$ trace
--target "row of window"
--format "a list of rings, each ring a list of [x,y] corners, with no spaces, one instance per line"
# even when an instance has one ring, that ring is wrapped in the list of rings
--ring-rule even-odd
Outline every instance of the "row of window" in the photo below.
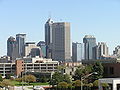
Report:
[[[112,67],[104,67],[104,74],[114,74],[114,68]]]

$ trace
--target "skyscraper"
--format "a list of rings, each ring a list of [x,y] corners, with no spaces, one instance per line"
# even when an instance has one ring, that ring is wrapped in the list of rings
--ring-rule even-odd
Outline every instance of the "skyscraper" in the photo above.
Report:
[[[37,45],[38,46],[41,48],[41,52],[43,57],[45,58],[46,56],[46,45],[44,41],[40,41]]]
[[[26,57],[31,55],[31,51],[33,48],[37,48],[36,44],[34,43],[36,42],[29,42],[25,43],[25,47],[24,45],[25,51],[24,49],[25,52],[24,53]]]
[[[13,38],[12,36],[8,38],[7,43],[7,55],[10,56],[11,61],[12,60],[16,60],[14,59],[18,58],[18,46],[16,41],[14,37]]]
[[[108,47],[105,42],[99,42],[98,45],[93,48],[93,53],[94,59],[102,59],[104,57],[108,57],[109,55],[108,51]]]
[[[82,61],[80,60],[84,59],[84,44],[82,43],[77,43],[79,42],[74,43],[73,41],[72,46],[72,61],[75,62]]]
[[[50,19],[52,18],[49,18],[45,25],[45,36],[46,50],[46,58],[52,58],[52,28],[53,20]]]
[[[85,59],[88,60],[93,59],[93,47],[97,46],[96,45],[96,38],[94,36],[90,35],[85,35],[85,38],[84,36],[83,40],[85,51]]]
[[[24,55],[24,46],[25,44],[26,34],[18,34],[16,35],[16,39],[18,46],[18,52],[20,57],[23,57]]]
[[[104,42],[100,42],[98,43],[99,51],[99,57],[101,57],[101,56],[105,57],[109,56],[109,52],[107,44]]]
[[[71,58],[71,49],[70,45],[71,47],[70,40],[70,23],[66,22],[55,22],[55,23],[50,19],[49,18],[45,25],[45,39],[47,51],[46,49],[47,53],[46,51],[47,54],[46,55],[47,58],[51,58],[55,60],[62,61],[70,60]]]
[[[71,59],[71,46],[70,42],[71,44],[70,39],[70,23],[66,22],[56,22],[58,23],[53,23],[52,26],[52,59],[60,61],[66,61]]]

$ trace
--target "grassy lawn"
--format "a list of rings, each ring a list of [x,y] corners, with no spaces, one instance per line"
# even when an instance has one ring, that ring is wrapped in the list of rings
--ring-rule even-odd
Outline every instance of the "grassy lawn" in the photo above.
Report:
[[[10,83],[11,81],[12,85],[17,86],[22,86],[22,83],[14,80],[10,80]],[[30,85],[35,85],[33,86],[40,85],[49,85],[49,83],[43,83],[37,82],[35,83],[30,83]],[[23,85],[28,85],[28,84],[23,82]]]
[[[30,83],[33,85],[49,85],[49,83]]]
[[[11,81],[12,85],[17,86],[18,85],[19,87],[20,82],[14,80],[10,80],[10,83]]]

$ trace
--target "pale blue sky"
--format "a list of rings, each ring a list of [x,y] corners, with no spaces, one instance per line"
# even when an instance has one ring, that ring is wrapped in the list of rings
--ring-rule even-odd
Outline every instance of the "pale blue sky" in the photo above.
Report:
[[[37,42],[41,40],[44,40],[44,25],[49,16],[50,11],[51,12],[51,16],[54,21],[63,21],[70,22],[71,24],[71,35],[72,41],[82,42],[82,37],[83,39],[84,35],[89,34],[94,35],[97,39],[97,41],[102,41],[107,42],[107,43],[110,48],[111,53],[115,46],[120,45],[120,1],[118,0],[0,0],[0,56],[6,54],[6,42],[8,37],[10,36],[14,36],[18,33],[26,33],[27,35],[27,41],[33,41]]]

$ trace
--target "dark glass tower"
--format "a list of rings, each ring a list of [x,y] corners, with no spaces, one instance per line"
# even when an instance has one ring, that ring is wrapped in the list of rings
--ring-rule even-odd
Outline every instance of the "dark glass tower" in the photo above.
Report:
[[[96,45],[96,38],[94,36],[90,35],[86,35],[83,39],[84,46],[85,50],[84,48],[85,52],[85,59],[88,60],[93,59],[93,47],[97,46]]]
[[[7,55],[10,56],[11,61],[12,60],[16,60],[14,59],[18,58],[18,45],[14,37],[9,37],[7,41]]]
[[[20,57],[23,57],[24,55],[24,46],[25,44],[26,34],[18,34],[16,35],[16,39],[18,46],[18,52]]]
[[[46,50],[46,58],[52,58],[52,27],[53,21],[49,18],[45,25],[45,36]]]

